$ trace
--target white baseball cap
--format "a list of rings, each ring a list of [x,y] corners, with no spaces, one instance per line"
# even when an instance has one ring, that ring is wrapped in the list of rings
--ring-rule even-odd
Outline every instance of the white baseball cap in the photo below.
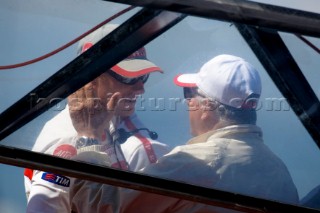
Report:
[[[232,55],[223,54],[215,57],[203,65],[198,73],[188,74],[182,74],[175,77],[174,81],[176,85],[183,87],[198,87],[205,96],[226,105],[237,108],[255,108],[261,93],[261,80],[258,71],[250,64],[243,59]],[[255,99],[254,104],[252,104],[252,99]],[[250,98],[250,104],[246,104]]]
[[[163,71],[157,66],[151,62],[147,58],[146,51],[144,47],[143,47],[138,50],[122,61],[118,63],[118,64],[111,68],[111,70],[120,75],[131,78],[138,77],[149,73],[158,71],[162,73]],[[118,24],[106,24],[92,33],[80,40],[79,42],[77,51],[78,55],[84,52],[108,34],[119,26]]]

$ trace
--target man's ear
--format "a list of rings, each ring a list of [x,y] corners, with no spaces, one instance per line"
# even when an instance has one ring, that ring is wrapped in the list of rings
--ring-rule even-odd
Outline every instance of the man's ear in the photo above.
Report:
[[[206,98],[202,100],[201,101],[201,119],[207,119],[211,117],[214,112],[215,108],[216,110],[217,104],[215,102],[210,99]]]
[[[205,98],[201,100],[201,109],[205,111],[214,111],[219,107],[219,103],[216,101],[209,98]]]

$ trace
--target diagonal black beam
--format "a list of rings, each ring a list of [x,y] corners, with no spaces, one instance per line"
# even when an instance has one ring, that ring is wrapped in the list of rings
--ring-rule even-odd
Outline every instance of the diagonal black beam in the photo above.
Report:
[[[236,25],[238,29],[258,58],[280,91],[288,101],[293,110],[314,140],[320,149],[320,105],[319,100],[287,48],[280,36],[277,32],[258,29],[244,25]]]
[[[106,183],[140,190],[156,192],[163,194],[177,197],[224,207],[251,212],[261,211],[268,212],[291,212],[295,210],[302,212],[319,212],[319,211],[259,199],[198,187],[175,182],[144,176],[136,174],[136,175],[122,171],[115,171],[111,169],[75,162],[71,162],[67,160],[44,155],[39,153],[35,153],[17,149],[0,146],[0,161],[4,163],[8,164],[36,169],[46,170],[84,179]],[[41,97],[45,97],[50,101],[50,94],[69,94],[85,83],[97,76],[107,68],[96,68],[93,73],[84,73],[86,65],[90,66],[94,66],[94,57],[98,55],[100,57],[108,57],[117,51],[106,53],[101,55],[101,50],[119,47],[125,48],[126,37],[120,42],[123,46],[119,46],[111,41],[99,44],[97,49],[91,48],[94,53],[89,54],[81,60],[74,62],[73,66],[82,70],[83,74],[76,79],[74,83],[68,84],[61,83],[57,90],[52,84],[58,83],[54,81],[49,81],[43,86],[51,89],[49,93],[40,89],[32,92]],[[155,23],[150,22],[149,27],[142,29],[140,24],[138,28],[132,27],[138,31],[132,31],[128,28],[122,28],[123,31],[127,31],[133,37],[136,35],[137,42],[141,38],[139,34],[134,34],[134,32],[148,32],[155,33],[154,36],[162,32],[153,29]],[[114,62],[106,64],[110,67],[130,53],[142,46],[143,45],[127,52],[121,52],[113,58]],[[44,101],[44,106],[38,103],[31,103],[31,107],[37,112],[41,112],[42,109],[47,109],[49,101]],[[2,137],[19,125],[15,123],[11,127],[2,129],[5,126],[0,126]],[[82,74],[75,71],[67,72],[65,69],[66,74],[72,75],[76,73],[80,75]],[[158,27],[164,30],[171,25],[165,24]],[[103,67],[104,61],[100,59],[97,65]],[[5,122],[3,114],[0,114],[0,120]],[[26,116],[21,119],[27,121],[30,117]],[[159,183],[159,188],[154,186],[155,182]],[[81,84],[77,84],[76,80],[81,80]],[[32,116],[36,116],[36,113],[30,112]],[[171,22],[171,24],[180,19],[176,17],[175,21]],[[119,30],[120,35],[126,34]],[[74,79],[71,76],[66,79]],[[67,90],[61,92],[61,88]],[[49,96],[41,96],[46,93]],[[111,38],[120,38],[118,37],[112,37],[110,33]],[[148,25],[144,22],[143,26]],[[65,97],[61,95],[57,97]]]
[[[263,199],[212,189],[197,186],[171,180],[162,179],[137,173],[130,172],[81,162],[72,161],[58,157],[11,147],[0,146],[0,163],[1,163],[44,171],[56,173],[63,175],[96,182],[148,192],[149,192],[205,204],[222,207],[229,209],[237,210],[241,212],[256,213],[265,213],[269,212],[276,213],[296,212],[313,213],[319,213],[320,210],[311,209],[299,206],[291,205]]]
[[[269,28],[280,31],[302,34],[311,36],[320,37],[320,14],[283,7],[243,0],[164,0],[104,0],[107,1],[145,7],[149,8],[167,10],[197,16],[219,20],[244,24]]]
[[[45,111],[53,105],[52,100],[62,100],[85,84],[92,80],[133,52],[143,46],[168,29],[183,19],[185,15],[166,11],[146,9],[143,9],[124,23],[115,30],[100,41],[98,43],[75,59],[29,93],[23,97],[0,115],[0,141],[4,138]]]

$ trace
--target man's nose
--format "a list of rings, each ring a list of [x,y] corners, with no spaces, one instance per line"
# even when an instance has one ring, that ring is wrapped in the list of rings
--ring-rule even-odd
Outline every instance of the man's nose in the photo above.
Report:
[[[143,94],[145,92],[144,88],[144,84],[142,80],[140,80],[133,85],[133,90],[138,94]]]

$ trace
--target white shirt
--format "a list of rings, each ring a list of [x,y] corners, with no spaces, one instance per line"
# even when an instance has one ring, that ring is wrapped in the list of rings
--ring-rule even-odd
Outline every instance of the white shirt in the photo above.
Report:
[[[24,175],[26,193],[28,200],[27,212],[60,212],[70,212],[69,193],[69,189],[71,178],[41,171],[34,171],[26,169],[25,176]],[[66,108],[46,123],[38,137],[33,148],[33,151],[59,156],[65,158],[71,158],[78,154],[76,146],[77,142],[77,133],[73,127],[68,108]],[[168,146],[164,144],[149,138],[147,132],[141,131],[129,137],[121,146],[122,152],[131,171],[137,171],[152,163],[156,162],[158,158],[169,152]],[[135,114],[134,115],[126,119],[120,124],[119,128],[123,128],[127,131],[131,131],[140,128],[144,128],[144,126]],[[88,159],[89,162],[94,163],[99,160],[93,158],[99,158],[97,155],[92,158]],[[125,161],[120,160],[120,163],[124,169]],[[54,178],[58,181],[50,181],[49,177]],[[99,164],[109,166],[105,162]],[[104,157],[107,155],[99,153]],[[89,158],[87,154],[85,158]],[[62,181],[61,184],[58,180]]]
[[[160,157],[169,152],[169,147],[165,144],[157,141],[150,138],[146,131],[141,131],[136,134],[128,138],[125,143],[121,144],[121,148],[126,159],[130,167],[130,171],[137,171],[143,168],[149,164],[156,161]],[[32,150],[38,152],[44,152],[54,145],[58,139],[72,137],[77,135],[77,133],[73,126],[69,113],[68,107],[67,107],[59,113],[45,124],[36,141]],[[118,128],[123,128],[127,131],[131,131],[135,129],[141,128],[145,128],[144,124],[140,121],[136,114],[134,114],[125,121],[121,122]],[[151,153],[147,151],[146,147],[150,147],[151,144]],[[154,160],[150,160],[150,158],[155,158]]]

